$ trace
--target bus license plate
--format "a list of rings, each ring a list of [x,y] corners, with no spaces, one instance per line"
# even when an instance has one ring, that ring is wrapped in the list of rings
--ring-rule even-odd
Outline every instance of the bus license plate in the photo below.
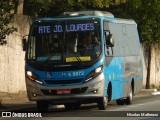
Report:
[[[71,89],[65,89],[61,90],[57,90],[57,93],[58,95],[63,94],[70,94],[71,93]]]

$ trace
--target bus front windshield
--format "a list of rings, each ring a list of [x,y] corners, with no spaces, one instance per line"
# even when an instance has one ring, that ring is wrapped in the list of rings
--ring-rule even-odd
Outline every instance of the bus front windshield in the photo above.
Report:
[[[27,55],[27,60],[30,61],[38,62],[42,62],[61,63],[86,62],[90,62],[97,59],[100,56],[101,52],[101,47],[100,28],[100,24],[98,20],[69,20],[64,21],[60,20],[62,21],[48,21],[42,22],[40,21],[36,23],[32,26],[31,32],[29,37]]]

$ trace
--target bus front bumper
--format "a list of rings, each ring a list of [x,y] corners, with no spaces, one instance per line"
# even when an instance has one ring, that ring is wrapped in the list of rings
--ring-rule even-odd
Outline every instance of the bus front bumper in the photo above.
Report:
[[[102,73],[94,79],[86,83],[78,85],[70,86],[44,86],[34,82],[26,78],[26,82],[27,88],[28,98],[32,101],[40,101],[38,100],[50,101],[55,104],[61,104],[75,102],[90,102],[94,101],[98,98],[103,97],[105,94],[105,86],[104,88],[105,83],[104,74]],[[61,91],[62,90],[70,90],[70,93],[62,94],[57,94],[57,91]]]

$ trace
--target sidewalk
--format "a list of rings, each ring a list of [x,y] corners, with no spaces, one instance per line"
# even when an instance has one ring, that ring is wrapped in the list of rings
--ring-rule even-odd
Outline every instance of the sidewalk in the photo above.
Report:
[[[158,89],[143,89],[134,96],[136,97],[142,97],[156,95],[160,95],[160,90]]]
[[[27,95],[28,94],[24,91],[25,92],[15,93],[6,93],[0,92],[0,107],[4,104],[33,104],[34,102],[29,101]],[[160,95],[160,90],[154,89],[143,89],[133,97],[142,97],[156,95]]]
[[[23,104],[21,103],[26,104],[30,104],[31,103],[28,99],[27,94],[24,90],[23,92],[15,93],[8,93],[0,92],[0,108],[2,104]]]

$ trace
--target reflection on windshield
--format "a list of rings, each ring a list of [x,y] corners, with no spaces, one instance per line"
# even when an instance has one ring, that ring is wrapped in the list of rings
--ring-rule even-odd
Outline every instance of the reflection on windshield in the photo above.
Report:
[[[35,24],[32,30],[32,32],[29,38],[29,44],[28,48],[27,55],[28,60],[33,60],[38,62],[42,62],[47,61],[56,63],[72,62],[76,62],[80,61],[83,62],[90,61],[94,60],[100,56],[101,52],[101,43],[99,26],[99,22],[97,21],[88,21],[85,20],[81,21],[73,21],[65,22],[65,21],[49,23],[45,22],[46,23],[39,23]]]

